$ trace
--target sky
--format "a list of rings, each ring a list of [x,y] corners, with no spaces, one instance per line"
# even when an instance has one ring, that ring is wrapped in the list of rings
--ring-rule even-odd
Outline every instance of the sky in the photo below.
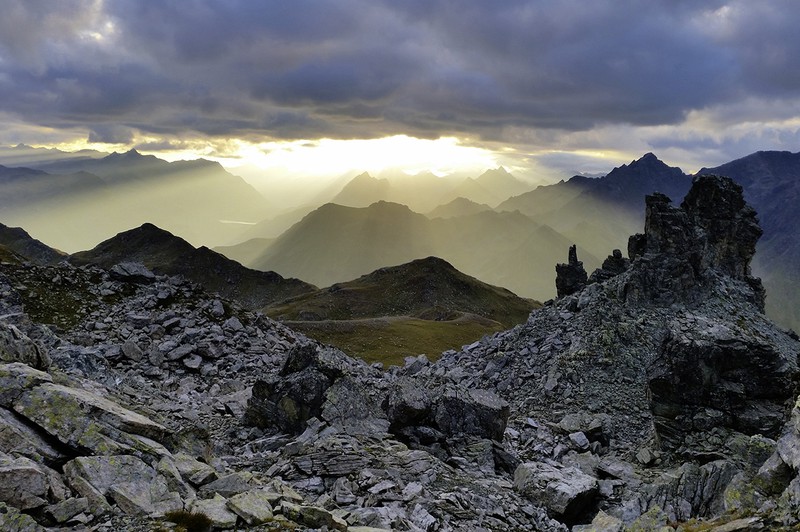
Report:
[[[444,173],[502,165],[531,179],[606,171],[650,151],[688,172],[729,161],[761,149],[800,151],[800,2],[789,0],[591,0],[503,0],[318,0],[314,1],[184,0],[0,0],[0,145],[27,144],[68,149],[88,147],[108,151],[133,148],[170,159],[203,156],[245,169],[301,175],[401,167],[410,172],[426,169]]]

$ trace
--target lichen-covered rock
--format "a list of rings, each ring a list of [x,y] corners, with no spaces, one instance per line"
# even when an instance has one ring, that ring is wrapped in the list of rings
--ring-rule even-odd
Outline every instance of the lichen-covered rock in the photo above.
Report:
[[[23,422],[11,411],[0,407],[0,451],[19,456],[24,456],[40,463],[51,463],[63,461],[64,454],[47,441],[35,430]]]
[[[315,506],[307,505],[299,505],[284,501],[281,504],[281,513],[288,518],[301,524],[314,529],[326,527],[330,530],[346,531],[348,528],[346,521],[334,515],[330,511]]]
[[[237,514],[230,510],[227,505],[227,501],[222,495],[216,495],[210,499],[195,500],[191,505],[191,511],[203,514],[211,520],[212,524],[215,529],[230,529],[235,527],[238,520]]]
[[[41,427],[64,444],[76,449],[89,449],[96,454],[120,454],[138,452],[154,459],[167,453],[166,449],[154,440],[164,440],[168,431],[165,427],[114,402],[87,391],[52,383],[44,383],[22,394],[14,403],[14,410]]]
[[[9,532],[46,532],[46,529],[40,525],[30,516],[21,512],[16,508],[0,501],[0,529]]]
[[[16,400],[26,391],[31,389],[40,384],[52,382],[52,379],[48,373],[33,368],[26,364],[18,362],[14,363],[0,365],[0,406],[7,408],[12,408]]]
[[[270,493],[262,490],[252,490],[230,497],[227,502],[228,508],[238,515],[249,525],[256,525],[264,523],[272,519],[273,515],[271,503],[274,501]]]
[[[64,471],[67,481],[74,490],[86,497],[91,497],[91,493],[87,493],[84,482],[101,495],[112,499],[125,512],[130,515],[162,515],[166,512],[182,508],[183,503],[178,494],[169,490],[166,480],[151,467],[135,456],[119,455],[121,456],[101,456],[79,457],[65,464]]]
[[[27,458],[22,457],[16,458],[5,455],[0,455],[0,502],[4,502],[21,510],[27,510],[47,505],[49,488],[48,475],[40,465]]]

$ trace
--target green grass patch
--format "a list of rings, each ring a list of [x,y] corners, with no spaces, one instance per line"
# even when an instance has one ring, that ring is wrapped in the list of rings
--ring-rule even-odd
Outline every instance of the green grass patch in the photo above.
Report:
[[[479,339],[485,335],[504,330],[504,326],[497,322],[473,315],[466,315],[457,319],[448,321],[431,321],[405,316],[343,321],[298,321],[284,322],[287,326],[323,343],[335,346],[351,356],[358,357],[370,363],[380,362],[387,366],[392,365],[403,365],[405,357],[426,354],[430,360],[437,360],[443,351],[460,348]]]

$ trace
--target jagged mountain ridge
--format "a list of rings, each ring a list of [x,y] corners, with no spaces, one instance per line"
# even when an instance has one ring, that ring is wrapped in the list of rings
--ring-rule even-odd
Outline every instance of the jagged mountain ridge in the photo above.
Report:
[[[205,247],[196,248],[181,238],[148,223],[136,228],[123,232],[99,244],[91,250],[76,253],[70,256],[70,261],[76,264],[96,264],[108,269],[120,263],[131,262],[140,263],[157,273],[169,275],[183,275],[188,279],[201,285],[210,292],[216,292],[224,297],[238,301],[246,308],[257,309],[278,301],[315,290],[314,286],[294,278],[284,278],[277,273],[251,270],[230,259]]]
[[[378,201],[386,201],[404,204],[416,212],[427,212],[461,196],[475,202],[495,205],[511,196],[529,190],[530,186],[517,179],[504,168],[500,168],[486,171],[476,178],[438,177],[431,173],[420,173],[415,175],[395,176],[387,178],[376,178],[365,172],[350,180],[330,202],[351,207],[366,207]]]

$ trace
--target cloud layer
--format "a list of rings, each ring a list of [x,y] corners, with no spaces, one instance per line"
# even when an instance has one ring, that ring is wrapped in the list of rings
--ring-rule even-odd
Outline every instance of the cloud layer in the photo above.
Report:
[[[450,134],[480,142],[526,143],[571,149],[570,143],[588,145],[596,131],[647,131],[663,149],[685,150],[687,145],[718,152],[766,142],[796,142],[800,81],[800,3],[783,0],[654,1],[618,0],[578,1],[386,0],[252,1],[244,0],[86,1],[6,0],[0,23],[0,112],[22,124],[85,132],[95,142],[128,143],[138,134],[170,140],[199,136],[256,139],[372,138],[401,133],[430,139]],[[733,128],[727,137],[714,132],[719,127]]]

